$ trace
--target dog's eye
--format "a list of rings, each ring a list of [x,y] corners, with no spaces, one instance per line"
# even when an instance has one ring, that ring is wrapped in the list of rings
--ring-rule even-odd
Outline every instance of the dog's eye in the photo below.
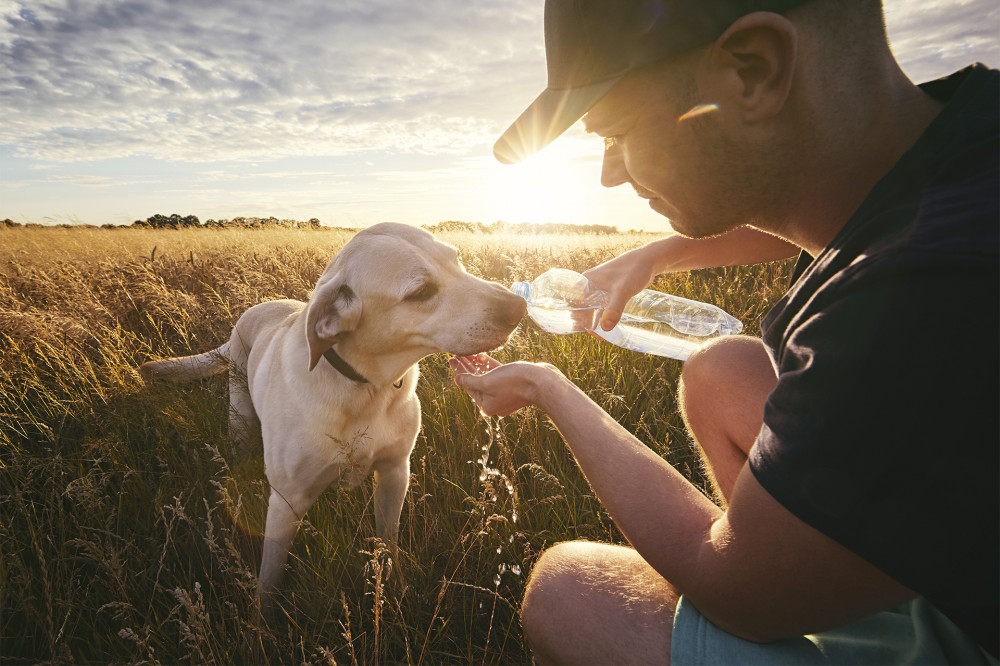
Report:
[[[420,302],[428,300],[438,293],[438,286],[433,283],[426,283],[415,291],[406,296],[404,300],[408,302]]]

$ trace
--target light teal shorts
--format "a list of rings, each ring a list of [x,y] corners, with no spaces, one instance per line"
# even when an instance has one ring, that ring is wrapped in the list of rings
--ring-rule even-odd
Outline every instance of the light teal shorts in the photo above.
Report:
[[[831,631],[764,644],[753,643],[733,636],[719,629],[698,612],[683,596],[677,609],[673,626],[671,653],[671,665],[678,666],[701,664],[712,665],[745,665],[790,666],[866,664],[877,665],[902,664],[997,664],[997,660],[993,659],[970,638],[925,600],[919,599]]]

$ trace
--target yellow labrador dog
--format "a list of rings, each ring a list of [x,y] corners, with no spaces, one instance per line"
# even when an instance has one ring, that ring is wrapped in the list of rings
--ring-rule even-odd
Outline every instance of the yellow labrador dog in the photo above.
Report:
[[[230,375],[230,425],[232,437],[246,445],[260,433],[270,491],[258,588],[265,603],[278,584],[291,542],[305,513],[330,483],[356,487],[374,470],[374,510],[377,536],[394,543],[409,478],[409,457],[420,427],[420,408],[415,392],[420,358],[442,351],[464,356],[502,346],[525,312],[525,301],[499,285],[469,275],[459,262],[456,250],[420,228],[385,222],[357,233],[324,270],[308,303],[284,299],[255,305],[239,318],[226,345],[199,355],[146,362],[139,370],[146,380],[186,381],[233,369]]]

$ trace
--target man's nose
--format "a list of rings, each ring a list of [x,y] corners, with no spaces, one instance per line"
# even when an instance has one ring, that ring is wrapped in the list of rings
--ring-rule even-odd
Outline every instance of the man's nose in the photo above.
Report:
[[[603,159],[601,177],[601,184],[605,187],[613,187],[631,182],[628,172],[625,166],[624,158],[622,150],[620,146],[613,144],[605,148]]]

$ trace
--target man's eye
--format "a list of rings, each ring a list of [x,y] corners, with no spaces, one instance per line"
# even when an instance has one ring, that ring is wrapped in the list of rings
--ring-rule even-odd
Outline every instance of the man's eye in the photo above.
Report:
[[[438,293],[438,286],[433,283],[428,283],[406,296],[404,300],[408,302],[419,302],[428,300]]]

